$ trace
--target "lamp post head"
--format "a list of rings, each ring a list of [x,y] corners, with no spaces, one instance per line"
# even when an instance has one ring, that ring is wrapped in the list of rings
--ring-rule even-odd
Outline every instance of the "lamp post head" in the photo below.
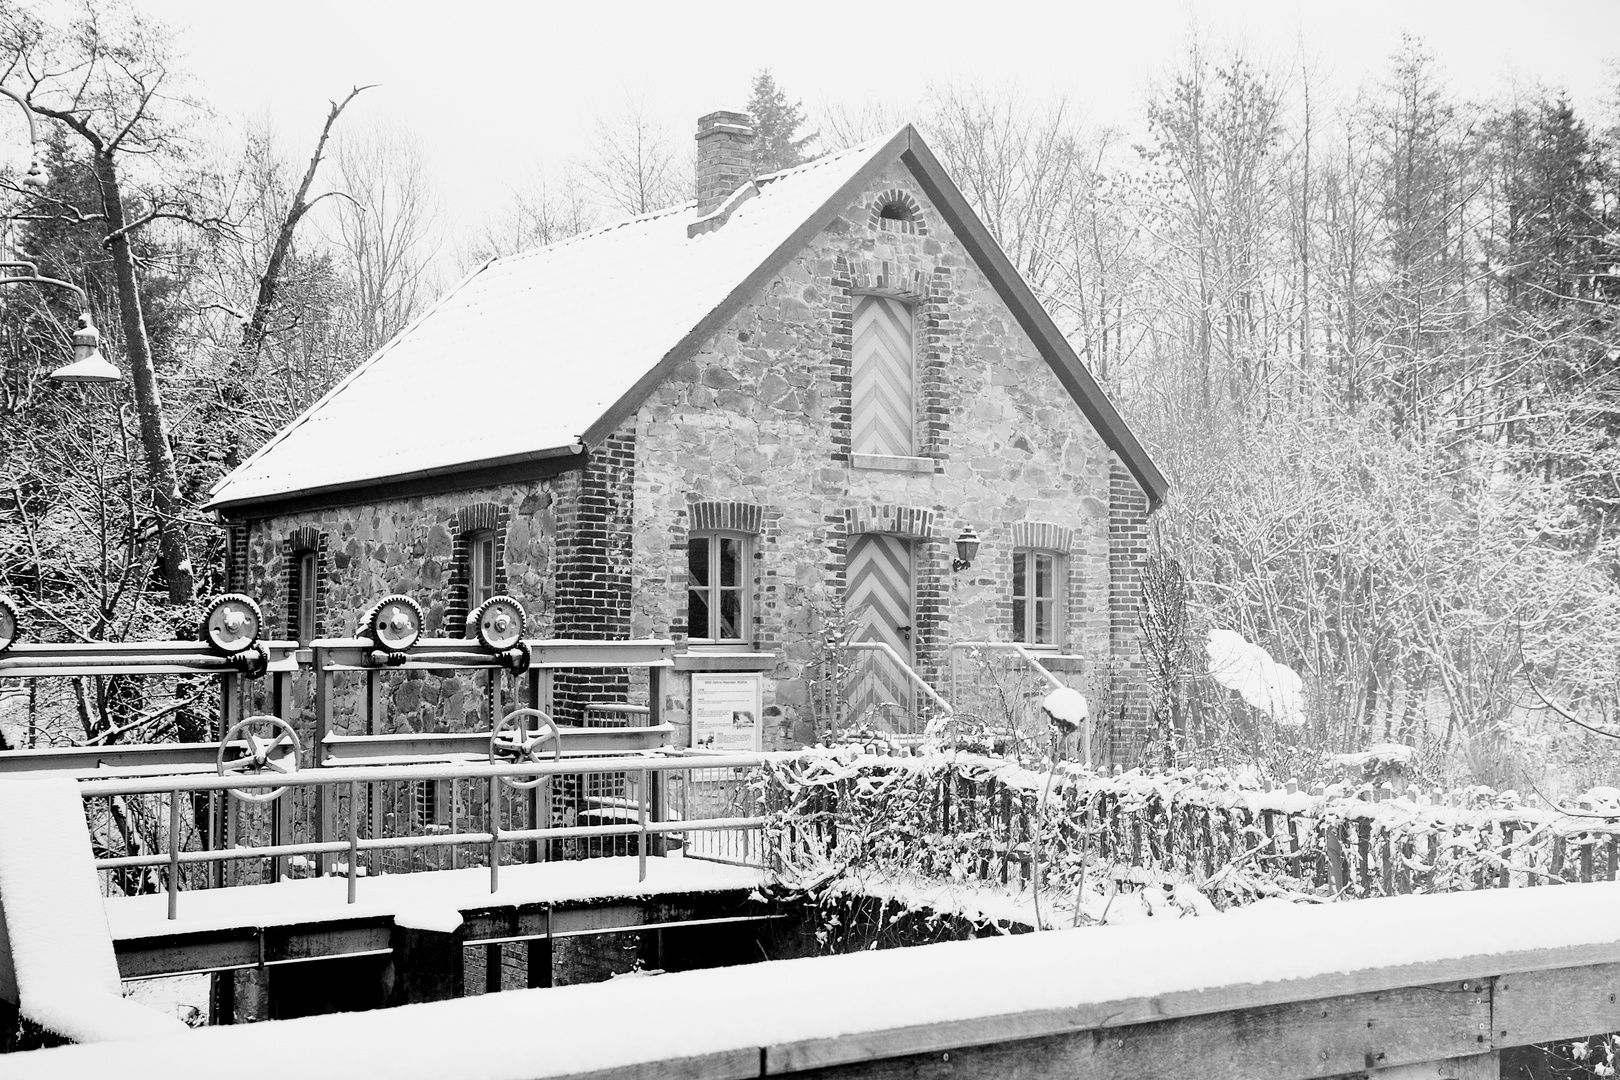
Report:
[[[49,180],[39,162],[36,158],[31,164],[21,183],[25,187],[37,190],[42,190],[49,186]]]
[[[70,383],[98,383],[107,384],[121,382],[123,377],[119,369],[108,361],[99,351],[100,334],[91,321],[89,312],[81,313],[79,326],[73,336],[74,362],[54,370],[50,376],[54,381]]]

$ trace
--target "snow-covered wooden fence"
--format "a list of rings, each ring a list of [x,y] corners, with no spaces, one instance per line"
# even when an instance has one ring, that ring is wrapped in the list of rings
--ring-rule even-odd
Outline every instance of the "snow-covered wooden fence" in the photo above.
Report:
[[[1376,896],[1617,879],[1620,806],[1564,811],[1521,806],[1513,795],[1477,788],[1441,795],[1402,794],[1336,787],[1315,793],[1245,788],[1215,771],[1133,772],[1114,777],[1064,765],[1049,777],[999,760],[962,755],[913,758],[816,753],[772,763],[765,798],[776,814],[774,835],[786,862],[861,861],[938,878],[1007,882],[1030,876],[1038,853],[1045,881],[1073,885],[1085,872],[1122,881],[1148,882],[1158,875],[1195,881],[1211,894],[1243,899],[1287,889],[1324,895]]]

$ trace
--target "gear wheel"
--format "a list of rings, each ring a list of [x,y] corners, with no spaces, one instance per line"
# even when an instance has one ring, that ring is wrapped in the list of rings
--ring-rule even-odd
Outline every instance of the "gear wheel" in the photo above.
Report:
[[[243,594],[227,593],[214,598],[205,610],[200,629],[200,636],[214,652],[229,656],[242,652],[249,648],[258,640],[262,624],[262,614],[256,600]]]
[[[516,646],[522,639],[526,630],[526,615],[520,603],[513,597],[506,595],[496,595],[477,606],[467,617],[467,627],[484,647],[494,651],[502,651]]]
[[[420,605],[411,597],[400,594],[392,594],[382,598],[369,608],[361,619],[359,633],[375,642],[379,648],[391,651],[403,651],[415,644],[421,637],[424,618]]]

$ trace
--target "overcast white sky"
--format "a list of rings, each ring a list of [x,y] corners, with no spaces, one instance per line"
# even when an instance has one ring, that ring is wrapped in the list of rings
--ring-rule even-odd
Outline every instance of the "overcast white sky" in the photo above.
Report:
[[[918,100],[930,81],[965,77],[1020,86],[1034,95],[1065,92],[1094,120],[1134,129],[1146,79],[1175,59],[1194,23],[1211,43],[1238,40],[1286,65],[1307,54],[1337,86],[1352,87],[1380,69],[1406,30],[1425,39],[1459,93],[1484,97],[1517,81],[1564,87],[1584,111],[1597,107],[1615,81],[1607,64],[1620,53],[1620,0],[1126,0],[1035,3],[1006,0],[968,4],[950,0],[717,4],[363,0],[279,0],[255,5],[217,0],[134,0],[180,31],[197,92],[229,121],[269,114],[291,157],[306,156],[331,98],[358,82],[380,84],[357,102],[348,118],[397,117],[415,128],[431,153],[450,215],[475,222],[538,162],[557,163],[586,154],[594,122],[639,96],[685,140],[698,114],[745,101],[751,76],[768,65],[781,85],[812,108],[836,100]]]

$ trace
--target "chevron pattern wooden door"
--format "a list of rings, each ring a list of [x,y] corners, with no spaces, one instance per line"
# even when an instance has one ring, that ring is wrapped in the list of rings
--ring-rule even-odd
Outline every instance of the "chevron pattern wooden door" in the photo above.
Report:
[[[846,613],[860,624],[853,640],[886,642],[909,664],[912,658],[912,549],[908,539],[884,534],[861,534],[852,539],[846,570],[847,590]],[[847,691],[851,722],[897,727],[903,717],[891,716],[897,705],[908,719],[911,712],[911,682],[884,653],[876,650],[852,650]]]
[[[852,379],[852,451],[861,453],[909,456],[914,455],[913,438],[915,410],[914,393],[913,324],[911,308],[900,301],[878,296],[860,296],[854,319]]]

